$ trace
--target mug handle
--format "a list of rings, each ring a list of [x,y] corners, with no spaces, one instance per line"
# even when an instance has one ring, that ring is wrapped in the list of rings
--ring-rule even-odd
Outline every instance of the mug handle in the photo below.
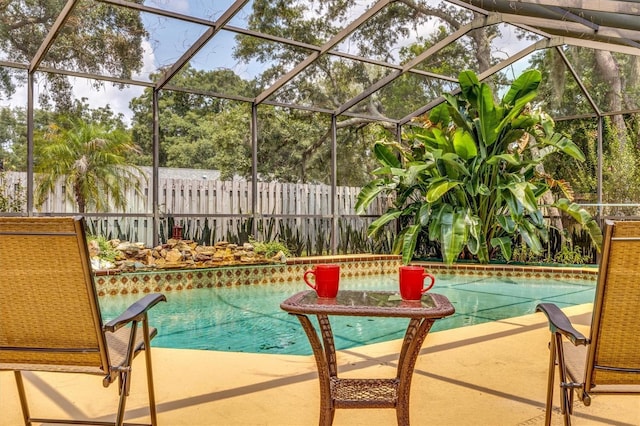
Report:
[[[304,273],[303,278],[304,280],[307,285],[313,289],[316,290],[316,285],[311,283],[308,278],[308,275],[311,274],[315,275],[315,270],[308,270]]]
[[[423,281],[426,277],[430,278],[431,281],[428,287],[423,287],[421,291],[421,293],[424,293],[431,289],[434,286],[435,282],[435,278],[433,275],[426,273],[424,274],[423,275]]]

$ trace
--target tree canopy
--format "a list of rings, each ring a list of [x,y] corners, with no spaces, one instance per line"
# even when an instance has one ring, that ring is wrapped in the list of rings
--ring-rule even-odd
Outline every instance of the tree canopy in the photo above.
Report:
[[[142,42],[148,35],[143,25],[139,12],[126,8],[120,8],[100,2],[77,2],[56,40],[51,46],[42,59],[44,65],[54,68],[95,73],[104,72],[115,77],[128,78],[142,67],[143,51]],[[30,62],[34,56],[67,2],[63,0],[28,0],[10,1],[0,1],[0,51],[4,52],[15,62]],[[43,92],[41,101],[46,104],[50,99],[60,110],[71,106],[71,86],[67,77],[61,74],[47,73],[42,75],[50,90]],[[0,98],[11,96],[15,90],[15,84],[23,81],[25,74],[13,71],[9,68],[0,67]],[[137,4],[143,0],[135,0]]]

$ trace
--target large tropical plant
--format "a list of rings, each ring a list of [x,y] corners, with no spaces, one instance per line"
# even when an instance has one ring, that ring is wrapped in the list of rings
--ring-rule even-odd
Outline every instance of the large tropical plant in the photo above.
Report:
[[[465,249],[484,264],[499,250],[507,261],[511,258],[512,244],[520,238],[535,253],[542,251],[542,242],[547,240],[549,227],[543,216],[543,196],[556,188],[563,196],[550,205],[569,214],[588,230],[598,248],[602,239],[600,228],[588,213],[570,200],[570,190],[564,181],[556,180],[545,174],[541,164],[549,154],[563,153],[580,160],[584,159],[582,152],[570,139],[554,131],[554,122],[547,114],[531,107],[542,75],[535,70],[525,72],[515,80],[500,102],[496,103],[490,86],[480,82],[472,71],[464,71],[459,76],[460,93],[456,95],[444,94],[445,102],[432,110],[419,126],[413,126],[403,134],[402,142],[390,141],[377,142],[374,147],[375,156],[382,166],[373,172],[377,177],[362,189],[355,208],[360,215],[379,194],[391,195],[394,201],[390,208],[368,228],[370,236],[397,218],[404,224],[394,243],[394,253],[402,253],[404,263],[408,263],[412,258],[420,232],[427,230],[429,240],[439,242],[444,262],[451,265]]]
[[[58,181],[63,178],[65,191],[64,197],[77,205],[79,213],[84,213],[89,209],[104,212],[113,209],[125,209],[127,205],[126,188],[133,188],[136,192],[141,193],[141,184],[146,178],[140,169],[132,164],[131,158],[139,152],[126,131],[119,128],[111,129],[99,124],[88,123],[82,120],[72,120],[66,128],[52,123],[38,138],[35,145],[35,169],[37,173],[36,202],[38,206],[42,205],[55,188]]]

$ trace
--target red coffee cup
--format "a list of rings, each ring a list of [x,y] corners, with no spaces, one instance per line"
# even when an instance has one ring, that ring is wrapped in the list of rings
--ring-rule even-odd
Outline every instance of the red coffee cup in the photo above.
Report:
[[[400,292],[402,300],[420,300],[423,294],[427,291],[432,288],[435,282],[435,277],[428,273],[426,273],[424,268],[419,266],[401,266],[399,269],[399,274]],[[426,288],[424,283],[427,276],[430,280],[430,283]]]
[[[340,276],[340,266],[333,264],[323,264],[321,265],[317,265],[312,269],[305,272],[303,277],[306,284],[315,290],[319,298],[334,298],[337,296]],[[310,282],[309,277],[311,275],[315,276],[314,282]]]

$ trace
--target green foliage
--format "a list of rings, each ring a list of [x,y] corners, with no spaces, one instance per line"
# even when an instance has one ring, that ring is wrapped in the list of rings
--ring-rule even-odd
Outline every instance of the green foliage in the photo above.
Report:
[[[597,168],[598,164],[597,141],[597,120],[593,119],[562,121],[557,123],[556,128],[564,134],[570,134],[572,139],[585,155],[585,161],[578,161],[572,158],[548,157],[544,163],[545,170],[552,176],[561,176],[566,179],[577,196],[583,197],[587,197],[587,200],[595,202],[595,195],[597,190]],[[591,195],[594,199],[590,200]]]
[[[11,171],[19,171],[26,170],[26,135],[27,129],[25,108],[18,108],[0,107],[0,170]]]
[[[302,256],[306,250],[303,236],[303,233],[299,227],[291,224],[292,221],[281,219],[278,223],[278,237],[286,246],[291,254],[296,257]]]
[[[251,239],[249,241],[253,246],[256,254],[264,255],[266,258],[270,258],[274,256],[280,252],[284,253],[285,256],[289,257],[291,254],[285,244],[279,241],[266,241],[262,242]]]
[[[117,78],[130,79],[135,72],[140,70],[143,64],[143,51],[142,42],[148,35],[144,27],[140,12],[134,9],[117,7],[104,3],[95,3],[77,2],[62,30],[46,53],[45,62],[47,67],[70,70],[81,73],[110,75]],[[66,1],[62,0],[33,1],[29,0],[19,0],[8,2],[0,2],[0,44],[5,55],[16,63],[30,63],[42,42],[47,37]],[[59,110],[66,110],[71,99],[72,85],[62,74],[42,73],[38,78],[45,78],[46,85],[40,92],[40,103],[46,103],[52,97]],[[0,94],[4,93],[10,96],[14,90],[13,81],[6,76],[7,69],[0,69]],[[26,76],[26,72],[11,73],[14,79],[23,80]]]
[[[560,250],[553,254],[537,253],[532,250],[527,246],[522,244],[514,247],[513,253],[511,261],[519,263],[533,264],[538,263],[568,265],[583,265],[592,263],[591,257],[583,252],[581,247],[575,246],[569,242],[565,242],[560,245]]]
[[[416,126],[403,134],[403,143],[384,141],[375,144],[374,152],[381,166],[373,173],[378,177],[361,189],[355,209],[360,215],[379,194],[395,194],[394,204],[369,227],[369,235],[374,235],[395,219],[402,219],[403,227],[395,240],[394,253],[402,253],[404,264],[412,259],[421,234],[427,230],[429,240],[439,242],[444,262],[450,265],[465,251],[485,264],[498,249],[506,260],[511,259],[513,239],[517,235],[535,253],[540,253],[548,235],[548,227],[539,208],[542,198],[550,189],[550,177],[538,173],[537,166],[549,155],[561,152],[579,160],[585,159],[582,152],[570,139],[554,131],[554,121],[542,111],[531,109],[530,103],[536,96],[541,77],[539,72],[532,70],[525,72],[515,80],[500,102],[496,103],[490,87],[479,81],[472,71],[463,71],[459,77],[460,93],[457,97],[445,93],[446,102],[433,109],[421,127]],[[588,213],[562,197],[553,206],[567,213],[590,231],[597,244],[601,241],[600,229]]]
[[[563,244],[559,252],[555,254],[553,259],[554,263],[563,264],[569,264],[580,265],[590,263],[591,259],[588,255],[582,253],[581,247],[576,247],[569,244]]]
[[[248,104],[201,95],[164,90],[159,98],[159,115],[161,139],[159,158],[161,167],[182,167],[220,170],[223,180],[235,176],[250,176],[251,141],[250,136],[250,108]],[[176,85],[182,87],[194,87],[212,92],[228,93],[248,97],[255,91],[250,83],[243,80],[230,70],[199,71],[189,66],[183,69],[174,78]],[[135,158],[137,165],[152,165],[153,122],[152,99],[153,89],[146,89],[141,96],[132,100],[131,105],[134,114],[132,122],[132,133],[134,143],[141,147],[141,154]],[[162,74],[153,74],[152,79],[157,80]]]
[[[525,263],[529,264],[542,263],[544,259],[543,253],[538,252],[536,253],[525,244],[521,244],[514,247],[511,259],[511,261],[519,263]]]
[[[603,159],[603,201],[606,203],[637,203],[640,198],[640,148],[637,143],[629,144],[622,144],[617,137],[617,133],[614,128],[609,117],[605,119],[604,137],[607,143],[605,144],[606,154]],[[625,215],[633,215],[637,214],[636,208],[619,208],[617,213]],[[636,140],[639,135],[635,135]]]
[[[100,251],[98,257],[101,259],[106,260],[113,263],[117,258],[119,254],[115,249],[109,242],[109,241],[105,236],[99,235],[88,235],[88,242],[94,241],[97,243]]]
[[[64,122],[64,127],[54,123],[50,124],[47,129],[37,134],[35,146],[35,170],[38,174],[35,197],[37,206],[41,206],[52,192],[60,179],[64,179],[65,198],[77,205],[80,214],[89,210],[102,211],[111,211],[115,209],[125,209],[127,205],[125,190],[128,186],[141,193],[141,185],[145,178],[141,171],[127,161],[127,156],[138,151],[136,146],[132,144],[128,133],[119,128],[108,128],[103,125],[90,123],[78,119]]]

